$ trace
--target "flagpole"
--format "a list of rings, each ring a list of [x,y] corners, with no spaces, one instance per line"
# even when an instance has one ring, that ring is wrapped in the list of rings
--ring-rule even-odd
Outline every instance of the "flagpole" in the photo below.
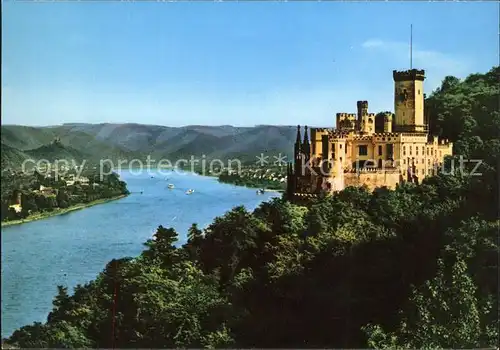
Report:
[[[410,69],[412,69],[412,25],[411,23],[410,30]]]

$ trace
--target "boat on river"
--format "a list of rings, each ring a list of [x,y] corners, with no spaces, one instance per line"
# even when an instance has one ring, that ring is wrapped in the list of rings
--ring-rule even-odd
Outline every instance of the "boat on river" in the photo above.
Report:
[[[192,189],[188,189],[190,190],[186,191],[186,194],[191,194],[195,191]]]
[[[173,189],[176,187],[172,184],[169,184],[168,187],[168,189]]]

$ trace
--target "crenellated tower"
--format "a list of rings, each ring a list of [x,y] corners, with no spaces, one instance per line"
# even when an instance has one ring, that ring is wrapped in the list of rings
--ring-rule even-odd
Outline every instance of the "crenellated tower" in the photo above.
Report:
[[[395,131],[400,132],[426,132],[426,126],[424,120],[424,105],[423,82],[425,78],[425,70],[412,69],[404,71],[393,71],[393,77],[395,84],[394,100],[395,118]]]
[[[367,115],[368,113],[368,101],[357,101],[357,118],[358,128],[361,127],[363,117]]]
[[[357,120],[358,130],[363,133],[368,134],[372,134],[374,131],[375,119],[375,115],[372,113],[368,113],[368,101],[357,101]]]

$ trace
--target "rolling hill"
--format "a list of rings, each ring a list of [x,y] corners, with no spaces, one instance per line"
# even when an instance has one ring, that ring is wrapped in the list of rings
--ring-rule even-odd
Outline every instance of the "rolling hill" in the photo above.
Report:
[[[85,154],[82,152],[70,146],[61,144],[60,142],[52,142],[52,143],[38,147],[39,148],[24,151],[23,153],[30,157],[30,158],[38,160],[43,159],[47,160],[51,163],[59,159],[64,159],[68,161],[72,161],[73,160],[79,163],[85,158]]]
[[[6,156],[2,155],[2,169],[8,164],[14,165],[29,157],[37,160],[41,158],[52,160],[59,159],[74,159],[78,161],[85,159],[92,161],[100,159],[145,159],[149,154],[154,160],[167,159],[173,162],[181,158],[188,159],[192,156],[199,158],[204,155],[208,159],[219,159],[224,160],[237,158],[242,161],[253,162],[256,156],[265,153],[271,156],[281,153],[291,157],[296,130],[293,126],[279,126],[261,125],[253,127],[213,126],[196,125],[180,127],[171,127],[128,123],[124,124],[112,124],[108,123],[98,124],[73,123],[54,126],[37,127],[14,125],[1,125],[2,150],[6,150]],[[52,142],[56,137],[61,141],[58,145]]]
[[[27,159],[29,156],[19,150],[14,148],[7,145],[2,142],[1,145],[1,169],[5,169],[14,165],[21,165],[25,159]]]

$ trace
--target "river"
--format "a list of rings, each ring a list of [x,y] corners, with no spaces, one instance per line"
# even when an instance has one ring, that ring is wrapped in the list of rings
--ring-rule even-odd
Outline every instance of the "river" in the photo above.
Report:
[[[219,183],[217,179],[188,173],[152,174],[145,173],[137,175],[130,171],[121,171],[121,177],[127,184],[132,194],[124,198],[66,214],[24,224],[5,227],[1,229],[1,269],[2,277],[1,306],[2,338],[9,336],[17,328],[37,321],[45,322],[48,314],[52,309],[52,301],[57,291],[56,285],[63,285],[71,288],[94,279],[111,259],[139,255],[143,249],[143,243],[150,238],[158,226],[173,227],[178,231],[181,245],[186,241],[187,229],[195,221],[200,227],[204,227],[233,207],[242,204],[251,211],[262,202],[280,194],[271,192],[257,196],[256,190]],[[166,188],[169,183],[175,184],[174,190]],[[194,189],[194,193],[188,195],[184,192],[189,189]]]

